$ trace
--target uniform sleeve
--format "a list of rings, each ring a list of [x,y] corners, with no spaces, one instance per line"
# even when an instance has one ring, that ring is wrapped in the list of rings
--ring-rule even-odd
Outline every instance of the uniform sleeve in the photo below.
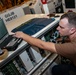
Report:
[[[55,47],[58,54],[64,56],[68,58],[72,58],[70,57],[76,54],[76,50],[75,47],[76,49],[76,44],[74,43],[64,43],[62,44],[55,44]]]

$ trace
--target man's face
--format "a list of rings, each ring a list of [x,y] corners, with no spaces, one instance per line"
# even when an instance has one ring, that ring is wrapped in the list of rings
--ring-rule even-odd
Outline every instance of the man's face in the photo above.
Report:
[[[60,36],[69,36],[70,34],[70,29],[71,29],[68,24],[68,19],[66,18],[62,19],[61,19],[59,23],[59,26],[57,28],[58,32],[59,30]]]

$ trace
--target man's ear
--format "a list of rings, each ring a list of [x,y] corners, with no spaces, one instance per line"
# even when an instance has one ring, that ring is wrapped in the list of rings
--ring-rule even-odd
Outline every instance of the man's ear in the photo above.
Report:
[[[70,34],[72,34],[76,32],[76,28],[72,27],[70,30]]]

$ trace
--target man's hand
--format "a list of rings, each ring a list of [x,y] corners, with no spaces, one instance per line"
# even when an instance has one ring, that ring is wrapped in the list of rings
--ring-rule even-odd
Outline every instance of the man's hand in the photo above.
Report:
[[[24,33],[20,31],[17,32],[12,36],[23,39],[24,35]]]

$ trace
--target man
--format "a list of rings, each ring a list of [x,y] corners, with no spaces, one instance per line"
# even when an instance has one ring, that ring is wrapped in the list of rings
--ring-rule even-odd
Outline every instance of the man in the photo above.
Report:
[[[67,65],[65,64],[64,66],[63,64],[55,66],[56,67],[53,67],[52,71],[53,75],[74,75],[76,71],[76,66],[75,68],[76,64],[76,13],[74,12],[68,12],[64,14],[63,14],[60,19],[59,26],[57,28],[58,32],[59,30],[60,36],[67,36],[70,40],[70,42],[61,44],[57,44],[50,42],[45,42],[39,39],[35,38],[23,33],[24,32],[16,32],[14,36],[20,38],[21,38],[27,42],[32,45],[43,49],[46,50],[56,53],[67,58],[71,60],[73,64]]]

